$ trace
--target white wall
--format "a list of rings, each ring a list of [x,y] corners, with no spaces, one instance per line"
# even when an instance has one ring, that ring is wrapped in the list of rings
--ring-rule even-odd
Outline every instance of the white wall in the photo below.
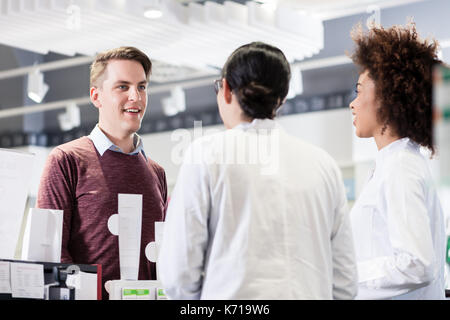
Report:
[[[332,110],[286,116],[279,119],[280,124],[284,127],[287,132],[322,148],[328,152],[337,162],[342,168],[350,165],[352,161],[352,117],[349,109],[337,109]]]
[[[225,129],[223,125],[218,125],[216,126],[211,126],[199,129],[180,129],[159,133],[144,135],[142,136],[146,155],[155,161],[165,169],[168,186],[170,191],[174,185],[178,174],[179,166],[181,163],[181,158],[180,149],[183,149],[188,146],[189,141],[181,138],[181,134],[186,133],[184,136],[189,136],[191,141],[205,133],[205,135]]]

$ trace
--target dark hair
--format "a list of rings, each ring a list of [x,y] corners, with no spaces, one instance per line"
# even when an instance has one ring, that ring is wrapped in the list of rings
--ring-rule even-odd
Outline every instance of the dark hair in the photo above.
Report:
[[[240,105],[245,115],[251,118],[257,118],[261,119],[268,118],[273,119],[277,110],[281,105],[289,90],[290,72],[290,67],[286,58],[281,50],[273,46],[260,42],[253,42],[242,46],[235,50],[230,56],[226,62],[222,70],[222,77],[225,78],[232,91],[236,95]]]
[[[133,60],[139,62],[143,67],[146,76],[147,82],[151,73],[152,64],[150,60],[146,54],[140,50],[134,47],[121,47],[113,49],[98,54],[95,59],[92,63],[90,67],[90,87],[99,85],[98,81],[104,73],[106,69],[107,65],[110,60]]]
[[[354,63],[358,65],[363,73],[367,70],[376,87],[376,97],[380,102],[381,107],[378,111],[378,119],[384,126],[383,131],[389,126],[400,138],[407,137],[419,144],[430,149],[434,155],[432,124],[432,69],[434,65],[441,62],[437,57],[437,45],[436,41],[421,40],[418,35],[414,23],[409,23],[406,27],[394,26],[388,29],[381,27],[372,27],[366,35],[362,30],[362,26],[358,25],[353,29],[351,35],[356,44],[356,48],[351,57]]]

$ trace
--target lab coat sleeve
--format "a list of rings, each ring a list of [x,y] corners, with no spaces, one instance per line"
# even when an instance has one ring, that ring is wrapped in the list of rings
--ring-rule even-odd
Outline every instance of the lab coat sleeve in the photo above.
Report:
[[[359,299],[384,299],[404,294],[429,284],[435,277],[438,272],[437,268],[428,212],[425,200],[425,195],[427,191],[425,182],[420,177],[422,170],[413,164],[405,162],[401,168],[396,168],[387,175],[381,188],[381,195],[384,200],[386,212],[389,237],[392,249],[392,255],[382,256],[358,263],[359,287]]]
[[[357,290],[357,272],[352,234],[345,189],[339,169],[336,166],[336,188],[337,204],[334,215],[334,225],[331,240],[333,261],[333,299],[352,299],[356,296]]]
[[[169,202],[165,223],[163,240],[158,259],[158,266],[162,284],[166,291],[167,296],[171,299],[199,299],[201,295],[205,254],[208,240],[208,216],[210,205],[209,179],[206,166],[191,145],[186,152],[186,155],[180,169],[176,184]]]

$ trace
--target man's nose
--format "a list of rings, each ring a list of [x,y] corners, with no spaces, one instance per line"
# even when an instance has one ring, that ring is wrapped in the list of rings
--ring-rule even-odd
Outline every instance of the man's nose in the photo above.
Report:
[[[133,87],[130,87],[129,94],[129,100],[132,101],[137,101],[141,100],[141,99],[138,89]]]

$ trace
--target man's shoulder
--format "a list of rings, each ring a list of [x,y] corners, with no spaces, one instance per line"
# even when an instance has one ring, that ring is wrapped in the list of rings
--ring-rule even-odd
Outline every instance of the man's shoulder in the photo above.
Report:
[[[82,137],[75,140],[54,147],[47,158],[45,167],[42,175],[47,182],[53,184],[62,179],[71,179],[80,166],[86,167],[91,161],[90,153],[92,153],[89,149],[89,137]],[[66,174],[61,175],[62,172]]]
[[[158,175],[165,175],[165,171],[164,168],[155,161],[150,158],[147,158],[148,164],[148,168],[149,166],[150,170],[154,170]]]
[[[51,151],[50,155],[56,157],[60,157],[64,155],[74,157],[86,157],[90,153],[95,150],[92,141],[86,136],[84,136],[79,138],[57,146]]]

